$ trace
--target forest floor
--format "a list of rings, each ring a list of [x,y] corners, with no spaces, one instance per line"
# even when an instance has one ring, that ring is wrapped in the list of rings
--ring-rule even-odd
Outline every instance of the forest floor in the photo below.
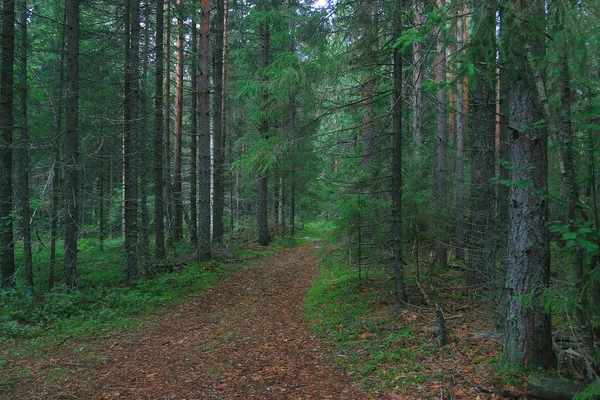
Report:
[[[26,355],[7,361],[3,373],[19,376],[8,397],[12,399],[360,399],[388,397],[365,390],[328,359],[327,345],[313,335],[304,319],[302,309],[303,301],[317,274],[316,243],[285,249],[256,265],[233,273],[205,293],[154,318],[133,333],[119,333],[100,339],[76,339],[45,350],[45,354]]]

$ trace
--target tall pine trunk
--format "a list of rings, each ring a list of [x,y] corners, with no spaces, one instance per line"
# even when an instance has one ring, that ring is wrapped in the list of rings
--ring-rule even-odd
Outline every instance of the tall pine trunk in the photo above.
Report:
[[[164,53],[163,49],[164,37],[164,0],[157,0],[156,19],[156,56],[155,79],[154,116],[154,173],[153,177],[154,185],[154,208],[155,254],[156,260],[163,260],[165,257],[165,245],[164,212],[165,208],[164,199],[164,152],[164,112],[163,107]]]
[[[210,186],[210,128],[209,101],[210,97],[209,78],[209,68],[210,46],[209,40],[210,28],[210,0],[202,0],[201,7],[200,21],[201,23],[198,78],[198,105],[199,113],[198,117],[199,127],[198,149],[199,157],[198,165],[199,169],[199,193],[198,198],[199,202],[198,213],[198,237],[199,241],[198,246],[197,257],[199,261],[205,261],[211,258],[211,244],[210,229],[211,223]]]
[[[175,104],[174,137],[174,154],[173,159],[174,165],[173,188],[173,207],[174,211],[173,222],[173,240],[176,242],[182,239],[183,233],[183,213],[182,190],[182,143],[183,121],[184,54],[184,49],[183,8],[183,0],[177,0],[177,30],[175,75],[176,81]]]
[[[403,112],[403,100],[402,91],[403,85],[402,72],[403,64],[402,55],[399,48],[395,47],[393,54],[393,107],[392,111],[393,117],[392,168],[392,210],[393,259],[395,291],[395,298],[397,303],[406,303],[408,298],[405,283],[404,272],[404,264],[402,254],[402,184],[402,134]],[[395,37],[399,38],[402,33],[401,19],[399,17],[395,25]]]
[[[258,241],[260,245],[265,246],[269,245],[270,239],[268,224],[268,176],[266,171],[259,172],[258,187],[258,206],[257,215]],[[268,78],[267,74],[263,72],[262,79],[263,84],[261,96],[261,104],[263,116],[260,125],[260,133],[262,138],[268,141],[269,122],[266,115],[266,108],[268,107],[269,95],[266,85]],[[264,70],[269,67],[270,47],[270,29],[267,22],[261,23],[262,49],[261,66]]]
[[[213,240],[218,242],[221,241],[224,231],[223,222],[224,200],[224,156],[223,115],[223,68],[224,42],[224,21],[225,15],[224,4],[224,0],[216,0],[216,7],[215,36],[214,62],[214,92],[213,147],[214,194],[213,201]]]
[[[77,247],[79,195],[79,145],[78,98],[79,76],[78,70],[79,40],[79,0],[68,0],[67,5],[68,34],[67,55],[67,76],[66,105],[66,139],[65,172],[66,183],[65,198],[66,207],[64,227],[65,233],[64,268],[65,284],[70,288],[75,288],[78,284]]]
[[[197,100],[198,92],[197,84],[198,70],[198,39],[195,12],[191,20],[192,31],[191,34],[191,53],[192,64],[191,71],[191,88],[190,111],[190,242],[195,249],[198,244],[198,231],[197,194],[198,184],[197,173],[198,157],[197,152],[198,130],[197,114],[198,114]]]
[[[22,0],[20,18],[21,41],[20,46],[21,53],[20,58],[20,75],[19,79],[20,103],[20,122],[21,126],[20,131],[20,165],[19,176],[20,186],[21,226],[23,241],[23,257],[26,288],[28,295],[32,295],[34,282],[32,256],[31,223],[30,197],[29,190],[29,147],[30,143],[28,125],[28,84],[27,80],[28,54],[28,34],[27,30],[29,10],[26,0]]]
[[[446,78],[446,50],[444,32],[440,26],[437,41],[437,55],[435,68],[436,70],[436,81],[439,85],[436,95],[437,149],[436,188],[436,194],[435,199],[440,215],[437,220],[436,229],[438,233],[438,238],[436,242],[435,255],[435,261],[437,265],[445,267],[447,263],[446,228],[444,221],[444,217],[447,211],[447,182],[448,178],[447,163],[447,142],[448,144],[447,125],[446,90],[444,85]],[[440,8],[445,6],[445,0],[438,0],[437,5]]]

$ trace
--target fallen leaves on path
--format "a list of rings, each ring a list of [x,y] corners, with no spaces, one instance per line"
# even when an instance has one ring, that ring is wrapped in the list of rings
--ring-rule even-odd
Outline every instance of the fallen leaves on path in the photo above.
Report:
[[[325,345],[314,337],[303,320],[301,307],[303,299],[315,276],[318,260],[313,243],[283,250],[259,265],[236,272],[202,295],[172,310],[131,335],[112,336],[90,346],[73,343],[49,352],[44,360],[35,362],[35,367],[10,395],[12,399],[277,399],[366,399],[376,397],[365,392],[327,360]]]

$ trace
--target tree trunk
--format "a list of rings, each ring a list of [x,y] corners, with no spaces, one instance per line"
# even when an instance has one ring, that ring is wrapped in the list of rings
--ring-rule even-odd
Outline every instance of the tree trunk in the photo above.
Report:
[[[446,77],[446,53],[445,40],[442,28],[440,26],[437,40],[436,77],[436,81],[439,85],[436,96],[437,126],[437,157],[436,180],[436,203],[440,214],[437,220],[437,226],[438,238],[436,242],[435,259],[435,263],[440,266],[445,267],[447,264],[446,227],[444,221],[447,210],[447,182],[448,178],[447,167],[447,111],[446,106],[447,102],[446,90],[444,85]],[[442,8],[445,4],[445,0],[438,0],[436,6]]]
[[[138,123],[139,75],[139,0],[125,0],[126,11],[125,16],[126,37],[125,44],[125,91],[124,105],[125,115],[124,150],[125,226],[125,247],[127,259],[127,281],[131,283],[136,282],[139,277],[137,245],[138,233],[138,175],[137,171],[138,147]]]
[[[492,268],[495,264],[494,250],[495,242],[489,239],[494,237],[495,230],[493,225],[496,199],[493,181],[495,174],[496,95],[496,67],[495,63],[496,51],[496,3],[489,2],[482,8],[481,15],[476,16],[475,27],[476,31],[471,42],[471,46],[477,49],[475,54],[478,70],[474,76],[475,88],[470,94],[472,111],[472,142],[471,151],[472,165],[471,169],[470,224],[468,237],[469,260],[470,268],[467,281],[467,287],[472,293],[476,293],[483,284],[491,282],[495,279],[494,272]]]
[[[163,165],[164,199],[165,204],[167,225],[166,229],[168,234],[167,242],[169,247],[173,247],[173,226],[174,220],[173,197],[173,188],[171,176],[171,149],[170,145],[171,127],[171,0],[166,0],[166,11],[164,20],[165,24],[165,33],[164,37],[165,43],[165,76],[164,83],[165,87],[164,94],[164,126],[163,157],[164,161]]]
[[[157,260],[163,260],[165,257],[165,246],[164,211],[165,207],[164,200],[164,160],[163,156],[164,150],[164,139],[163,132],[165,124],[164,121],[163,104],[164,56],[163,47],[164,39],[163,35],[164,23],[164,0],[157,0],[156,21],[156,37],[155,41],[156,47],[155,87],[154,114],[155,116],[154,123],[154,204],[155,208],[154,213],[155,247],[156,245],[155,255]]]
[[[60,190],[63,185],[60,178],[61,150],[61,143],[63,116],[63,109],[62,105],[63,101],[64,70],[66,25],[67,12],[65,7],[65,12],[63,18],[63,23],[61,29],[59,51],[60,55],[58,73],[57,71],[58,78],[56,107],[54,112],[55,118],[54,124],[55,132],[55,137],[53,142],[54,158],[52,184],[52,197],[50,229],[51,240],[48,276],[48,287],[51,291],[54,285],[54,279],[56,264],[56,247],[58,236],[58,216],[60,197]]]
[[[396,47],[393,52],[393,107],[392,111],[393,117],[392,180],[392,210],[393,260],[395,291],[394,290],[396,302],[400,304],[407,302],[408,298],[406,291],[404,272],[404,264],[402,254],[402,153],[402,134],[403,112],[403,98],[402,93],[403,83],[402,74],[403,62],[399,47]],[[401,37],[402,31],[401,18],[399,16],[395,25],[395,38]]]
[[[289,184],[290,189],[289,202],[289,234],[290,238],[294,238],[295,234],[295,218],[296,214],[295,199],[295,166],[293,162],[291,163],[289,175],[290,173]]]
[[[506,284],[506,316],[502,359],[504,364],[511,367],[548,368],[552,359],[551,318],[540,303],[539,291],[548,286],[550,275],[550,252],[548,226],[548,198],[547,132],[545,128],[534,126],[541,118],[539,111],[539,102],[534,93],[534,72],[527,61],[532,55],[539,59],[543,58],[544,50],[542,46],[544,27],[544,4],[541,0],[519,1],[513,0],[514,12],[507,21],[507,27],[521,26],[525,23],[533,28],[511,36],[506,45],[511,57],[507,66],[513,77],[509,115],[510,145],[510,175],[508,261]],[[531,301],[524,301],[523,296],[529,296]]]
[[[464,222],[465,214],[464,191],[464,173],[465,151],[464,103],[464,80],[459,75],[456,85],[456,178],[456,188],[455,211],[456,222],[455,225],[455,255],[457,260],[464,260]],[[456,34],[457,40],[457,46],[456,57],[461,58],[463,53],[464,26],[467,16],[459,9],[457,17],[457,30]],[[457,71],[461,71],[462,65],[459,60],[457,63]]]
[[[213,145],[214,196],[213,199],[213,240],[217,242],[221,241],[224,232],[223,221],[224,199],[224,167],[223,163],[224,153],[223,130],[223,71],[224,37],[224,0],[216,0],[216,7],[215,36],[214,63],[214,77],[215,91],[214,96]]]
[[[14,275],[15,271],[13,233],[13,219],[11,215],[13,206],[12,201],[13,182],[12,177],[12,166],[13,119],[14,59],[14,40],[15,4],[14,0],[4,0],[3,4],[1,68],[0,77],[0,125],[2,141],[0,148],[1,169],[0,174],[0,216],[3,228],[0,232],[1,237],[0,244],[0,252],[2,283],[2,290],[11,290],[15,285]]]
[[[197,201],[197,191],[198,186],[197,172],[198,158],[197,151],[198,129],[197,117],[198,111],[197,102],[198,90],[197,85],[198,67],[197,63],[198,57],[198,40],[195,11],[191,20],[192,31],[191,35],[192,39],[192,48],[191,87],[190,112],[190,207],[190,242],[195,249],[198,244],[198,224]]]
[[[258,198],[257,227],[258,227],[258,241],[260,245],[265,246],[269,245],[270,241],[268,222],[268,178],[266,170],[259,173]],[[269,99],[269,94],[266,85],[269,77],[263,72],[262,80],[263,84],[261,98],[261,104],[263,116],[260,125],[260,133],[262,138],[268,141],[269,122],[266,115]],[[264,70],[269,67],[270,47],[270,29],[267,22],[261,23],[262,49],[262,61],[261,66]]]
[[[183,215],[182,192],[182,143],[183,121],[183,101],[184,71],[184,51],[183,8],[183,0],[177,0],[177,28],[176,57],[175,76],[176,82],[175,105],[174,137],[174,165],[173,188],[173,208],[174,212],[173,219],[173,240],[177,242],[182,239],[183,233]]]
[[[210,259],[211,255],[210,220],[211,215],[210,194],[210,137],[209,94],[210,90],[209,85],[209,66],[210,48],[209,44],[210,24],[210,0],[202,0],[201,5],[201,24],[199,58],[198,97],[199,119],[199,137],[198,141],[199,153],[199,188],[198,231],[199,242],[198,249],[198,261],[204,261]]]
[[[422,128],[423,122],[423,90],[422,86],[424,70],[423,62],[422,47],[421,41],[415,41],[412,46],[413,54],[413,94],[412,98],[413,106],[413,119],[412,123],[413,133],[413,143],[414,149],[413,153],[415,161],[419,162],[422,158],[423,138]],[[414,24],[420,27],[424,22],[423,9],[422,0],[413,0]]]
[[[20,177],[20,191],[21,221],[21,227],[23,239],[23,258],[25,277],[25,282],[27,294],[31,296],[33,292],[34,281],[32,260],[31,217],[29,187],[29,148],[30,144],[28,126],[28,113],[27,109],[28,97],[27,66],[28,68],[28,35],[27,31],[28,17],[29,12],[26,0],[22,0],[20,19],[21,38],[20,75],[19,79],[21,128],[20,129],[20,148],[21,152],[19,173]]]
[[[78,88],[79,22],[79,0],[68,0],[67,5],[68,28],[67,63],[66,117],[66,155],[65,166],[66,188],[65,192],[66,208],[64,228],[65,232],[64,268],[65,276],[65,284],[70,288],[78,287],[77,250],[77,241],[78,227],[77,220],[79,204],[79,163]]]

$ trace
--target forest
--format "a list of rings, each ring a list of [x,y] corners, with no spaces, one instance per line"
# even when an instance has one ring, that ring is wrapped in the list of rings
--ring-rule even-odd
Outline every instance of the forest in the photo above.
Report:
[[[489,398],[594,399],[600,397],[600,177],[600,2],[591,0],[2,0],[0,69],[0,370],[0,398],[228,398],[240,387],[250,388],[239,398]],[[204,352],[229,361],[228,367],[216,366],[200,378],[217,382],[203,392],[197,387],[171,389],[163,372],[144,372],[150,386],[85,386],[81,368],[114,368],[127,350],[124,343],[147,329],[153,319],[172,318],[170,332],[156,327],[154,348],[180,345],[177,326],[206,326],[205,311],[235,302],[251,308],[223,308],[221,313],[251,332],[237,335],[237,325],[224,325],[207,336],[233,342],[204,344]],[[263,327],[263,337],[304,324],[323,341],[315,344],[333,366],[313,397],[287,381],[305,376],[297,369],[314,356],[281,349],[271,360],[289,351],[290,366],[251,377],[227,370],[243,363],[224,350],[247,345],[247,353],[267,357],[252,341],[234,341]],[[91,338],[117,338],[103,356],[92,356]],[[295,331],[293,341],[309,342],[311,333]],[[183,380],[191,364],[172,364]],[[199,345],[190,345],[185,354],[196,354]],[[175,362],[158,352],[154,359]],[[241,323],[246,312],[255,323]],[[188,307],[204,302],[197,313]],[[75,360],[52,366],[60,358]]]

